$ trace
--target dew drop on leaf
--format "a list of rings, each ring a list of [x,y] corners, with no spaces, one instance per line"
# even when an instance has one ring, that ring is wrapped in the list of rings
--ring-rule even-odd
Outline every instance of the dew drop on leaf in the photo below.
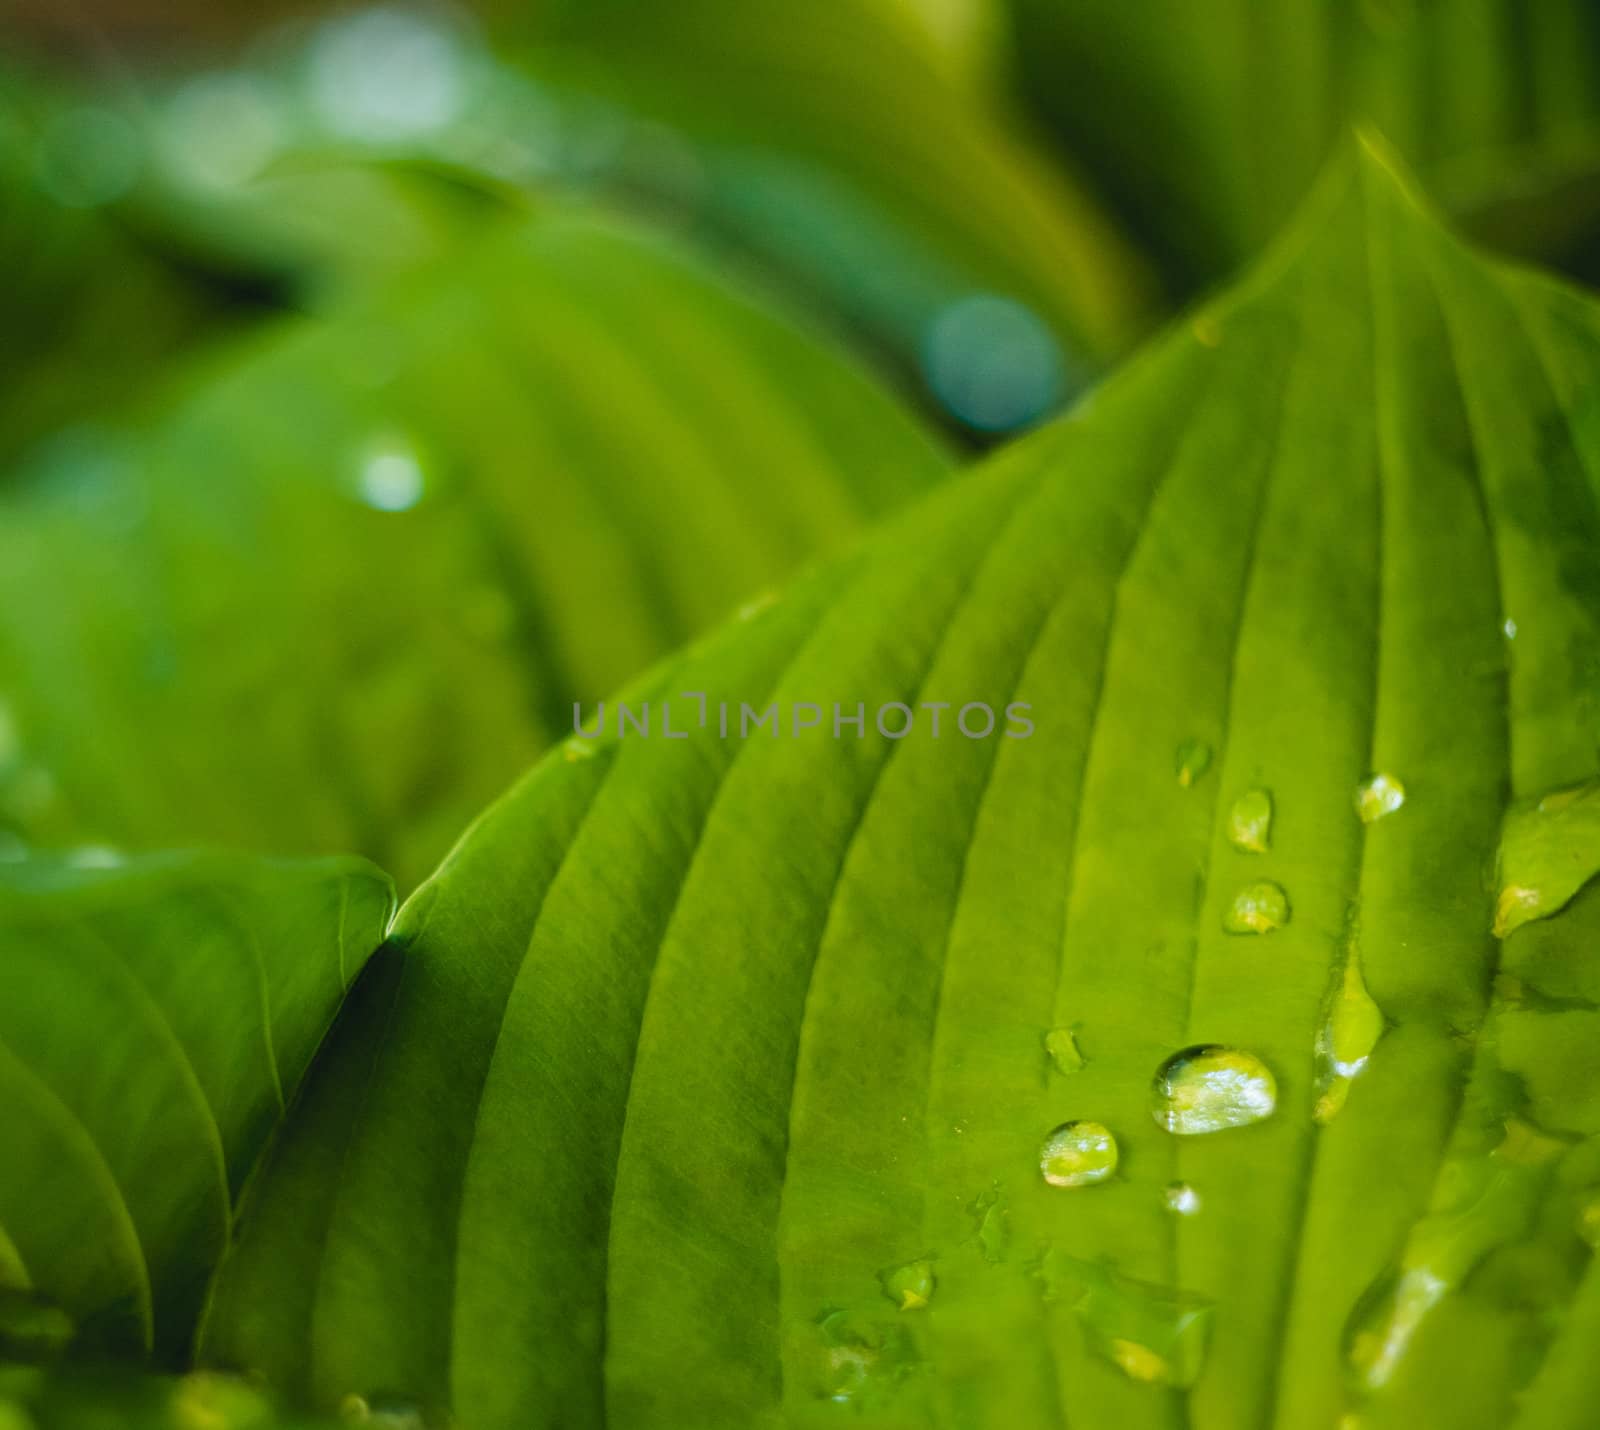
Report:
[[[1167,1209],[1175,1215],[1190,1216],[1198,1213],[1202,1204],[1198,1192],[1189,1184],[1178,1180],[1169,1184],[1165,1189],[1164,1198]]]
[[[1493,933],[1502,939],[1527,922],[1558,913],[1600,869],[1600,780],[1553,792],[1510,809],[1504,818],[1496,861],[1496,899]]]
[[[1239,890],[1224,913],[1222,926],[1229,934],[1265,934],[1276,930],[1289,921],[1291,911],[1287,894],[1280,884],[1270,881],[1257,881]]]
[[[1189,740],[1179,745],[1175,754],[1175,773],[1179,784],[1186,788],[1191,786],[1203,776],[1211,766],[1213,755],[1212,745],[1200,740]]]
[[[1347,1358],[1360,1383],[1371,1391],[1389,1383],[1429,1313],[1495,1249],[1522,1240],[1535,1220],[1546,1192],[1554,1162],[1565,1151],[1564,1144],[1515,1117],[1505,1122],[1500,1142],[1488,1153],[1476,1150],[1452,1154],[1440,1174],[1434,1206],[1411,1230],[1398,1263],[1359,1303],[1347,1335]]]
[[[414,445],[402,436],[388,432],[371,438],[358,454],[354,478],[356,494],[364,504],[376,510],[391,513],[408,511],[419,504],[426,492],[427,482],[424,463]]]
[[[1257,788],[1240,795],[1231,808],[1228,823],[1229,839],[1236,848],[1244,852],[1263,853],[1269,848],[1273,810],[1271,792]]]
[[[1362,976],[1359,947],[1353,938],[1349,943],[1343,967],[1327,1004],[1315,1047],[1316,1093],[1315,1120],[1321,1124],[1330,1121],[1343,1106],[1352,1082],[1365,1068],[1369,1058],[1384,1030],[1384,1016],[1369,992]]]
[[[1208,1300],[1171,1287],[1129,1278],[1107,1264],[1084,1261],[1052,1248],[1045,1253],[1036,1270],[1046,1300],[1070,1305],[1095,1351],[1133,1380],[1184,1388],[1194,1384],[1203,1366],[1213,1308]]]
[[[1052,1030],[1044,1036],[1044,1044],[1046,1052],[1056,1072],[1067,1075],[1080,1071],[1084,1066],[1086,1061],[1079,1046],[1074,1032],[1071,1028],[1061,1027]]]
[[[1405,803],[1406,795],[1404,786],[1399,779],[1392,775],[1379,772],[1357,786],[1354,797],[1355,810],[1363,823],[1370,824],[1398,811]]]
[[[902,1311],[920,1310],[927,1306],[933,1295],[936,1283],[932,1257],[924,1257],[878,1272],[878,1278],[885,1295]]]
[[[897,1386],[918,1367],[920,1360],[916,1343],[903,1326],[857,1317],[838,1307],[826,1308],[817,1319],[816,1326],[822,1354],[821,1393],[825,1399],[867,1410],[891,1397]]]
[[[1192,1046],[1168,1058],[1157,1071],[1152,1088],[1152,1113],[1157,1123],[1169,1132],[1179,1135],[1198,1135],[1246,1125],[1268,1117],[1276,1107],[1276,1084],[1272,1073],[1259,1058],[1248,1052],[1213,1044]]]
[[[1055,1187],[1074,1188],[1092,1185],[1105,1181],[1115,1173],[1119,1154],[1115,1137],[1105,1126],[1097,1122],[1082,1120],[1062,1124],[1049,1134],[1040,1152],[1040,1169],[1045,1181]]]

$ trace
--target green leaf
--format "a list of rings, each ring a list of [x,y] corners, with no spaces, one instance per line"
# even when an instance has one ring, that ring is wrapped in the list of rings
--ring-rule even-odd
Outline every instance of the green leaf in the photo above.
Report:
[[[829,348],[708,275],[669,245],[602,218],[552,213],[496,233],[451,265],[328,324],[292,327],[239,360],[216,364],[162,422],[125,436],[83,430],[37,463],[0,511],[0,829],[42,847],[84,842],[151,849],[202,840],[268,851],[363,852],[414,886],[473,814],[552,740],[571,728],[573,701],[589,702],[942,475],[947,460],[911,416]]]
[[[202,855],[156,856],[111,867],[102,851],[85,851],[72,860],[0,864],[0,1101],[4,1109],[5,1158],[0,1159],[0,1288],[0,1345],[19,1355],[25,1340],[47,1353],[63,1338],[50,1328],[54,1316],[85,1350],[150,1351],[166,1363],[182,1358],[210,1272],[227,1243],[234,1201],[368,953],[381,940],[393,907],[393,885],[373,867],[350,859],[284,864]]]
[[[1595,1064],[1600,896],[1496,940],[1488,881],[1505,804],[1595,773],[1600,642],[1600,310],[1559,286],[1482,262],[1433,224],[1378,157],[1339,162],[1284,245],[1238,290],[1160,343],[1079,409],[890,524],[865,550],[800,581],[780,603],[665,666],[623,698],[653,704],[656,732],[571,741],[486,814],[400,914],[388,952],[334,1033],[297,1119],[258,1182],[217,1287],[202,1352],[322,1405],[367,1386],[395,1387],[477,1426],[1198,1426],[1422,1426],[1581,1426],[1600,1412],[1593,1344],[1600,1280],[1584,1231],[1599,1179],[1600,1071]],[[1110,1159],[1116,1175],[1051,1186],[1040,1172],[1065,1123]],[[1276,918],[1228,932],[1238,894],[1269,882],[1286,896]],[[1236,801],[1267,793],[1271,839],[1237,839]],[[865,729],[792,722],[862,703]],[[924,1264],[925,1307],[886,1293]],[[1356,808],[1379,771],[1407,797]],[[1048,1039],[1065,1028],[1082,1060],[1063,1074]],[[741,702],[782,721],[740,737]],[[662,702],[689,739],[659,739]]]
[[[1086,166],[1187,285],[1201,284],[1258,251],[1300,201],[1327,153],[1352,119],[1376,123],[1446,198],[1478,199],[1487,176],[1514,187],[1600,126],[1600,18],[1585,0],[1294,0],[1265,6],[1242,0],[1195,5],[1182,0],[1011,0],[1016,58],[1030,96],[1075,159]]]

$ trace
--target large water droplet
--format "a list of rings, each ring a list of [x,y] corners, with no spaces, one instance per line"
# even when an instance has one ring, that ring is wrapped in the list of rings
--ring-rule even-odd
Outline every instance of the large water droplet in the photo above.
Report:
[[[1318,1123],[1326,1123],[1342,1109],[1352,1081],[1361,1073],[1384,1030],[1384,1016],[1367,989],[1362,974],[1358,942],[1352,937],[1348,945],[1344,965],[1329,999],[1316,1042],[1315,1053],[1317,1101],[1313,1113]]]
[[[1399,810],[1405,802],[1406,793],[1403,785],[1399,779],[1389,774],[1379,772],[1357,786],[1354,797],[1355,808],[1362,822],[1370,824]]]
[[[1600,871],[1600,781],[1595,781],[1550,793],[1535,801],[1524,802],[1508,811],[1503,822],[1496,864],[1497,895],[1493,931],[1501,939],[1528,922],[1557,913]]]
[[[1190,1216],[1198,1213],[1201,1208],[1201,1199],[1198,1193],[1190,1184],[1180,1181],[1174,1181],[1167,1186],[1164,1193],[1165,1205],[1173,1214],[1181,1216]]]
[[[885,1295],[900,1309],[906,1311],[923,1309],[927,1306],[937,1285],[932,1257],[924,1257],[878,1272],[878,1278]]]
[[[1518,1241],[1527,1234],[1543,1202],[1553,1166],[1565,1145],[1517,1119],[1506,1121],[1499,1144],[1486,1154],[1474,1150],[1451,1155],[1439,1175],[1433,1209],[1411,1229],[1397,1268],[1379,1282],[1356,1309],[1347,1338],[1348,1358],[1361,1383],[1370,1390],[1382,1387],[1393,1375],[1427,1316],[1494,1248]]]
[[[1081,1071],[1086,1061],[1079,1047],[1074,1030],[1067,1027],[1059,1027],[1047,1033],[1044,1040],[1045,1049],[1053,1067],[1060,1074],[1066,1075]]]
[[[1288,897],[1281,885],[1271,881],[1259,881],[1246,886],[1236,894],[1223,915],[1223,928],[1230,934],[1265,934],[1276,930],[1289,921],[1291,913]]]
[[[1118,1161],[1118,1146],[1112,1133],[1099,1122],[1080,1120],[1063,1124],[1050,1133],[1040,1152],[1040,1170],[1046,1182],[1055,1187],[1074,1188],[1092,1185],[1105,1181],[1114,1174]]]
[[[1210,744],[1202,740],[1187,740],[1177,747],[1174,759],[1175,774],[1179,784],[1186,788],[1191,786],[1209,770],[1213,759],[1213,750]]]
[[[1244,852],[1263,853],[1269,849],[1273,810],[1272,796],[1267,790],[1257,788],[1240,795],[1231,808],[1228,823],[1229,839],[1235,847]]]
[[[1268,1117],[1276,1107],[1276,1085],[1272,1074],[1261,1060],[1249,1052],[1213,1044],[1191,1046],[1167,1059],[1157,1071],[1152,1088],[1152,1113],[1157,1123],[1169,1132],[1180,1135],[1198,1135],[1246,1125]]]
[[[1182,1388],[1193,1385],[1202,1369],[1212,1313],[1211,1302],[1174,1288],[1127,1278],[1108,1265],[1085,1261],[1051,1248],[1042,1258],[1037,1271],[1046,1300],[1070,1304],[1093,1348],[1132,1379]]]

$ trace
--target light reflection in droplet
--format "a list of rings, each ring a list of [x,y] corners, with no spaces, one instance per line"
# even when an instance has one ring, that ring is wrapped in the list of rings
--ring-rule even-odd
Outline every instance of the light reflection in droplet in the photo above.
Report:
[[[279,97],[262,77],[243,72],[221,72],[198,76],[181,86],[168,103],[163,129],[163,151],[168,164],[182,181],[201,187],[231,188],[257,177],[286,141],[288,124]]]
[[[390,434],[373,439],[361,452],[357,465],[356,480],[358,494],[366,505],[383,512],[403,512],[415,507],[422,499],[426,490],[426,473],[416,449],[403,438]]]

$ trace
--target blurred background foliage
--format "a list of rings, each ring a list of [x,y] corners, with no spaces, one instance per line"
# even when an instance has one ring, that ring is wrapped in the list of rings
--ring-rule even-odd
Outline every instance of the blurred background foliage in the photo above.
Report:
[[[480,804],[560,732],[571,699],[591,700],[940,477],[951,461],[1057,412],[1169,315],[1195,302],[1263,246],[1351,123],[1377,125],[1470,230],[1515,252],[1600,277],[1600,10],[1589,0],[777,0],[490,0],[475,6],[9,0],[0,76],[0,761],[0,846],[224,842],[276,849],[357,848],[415,879]]]

